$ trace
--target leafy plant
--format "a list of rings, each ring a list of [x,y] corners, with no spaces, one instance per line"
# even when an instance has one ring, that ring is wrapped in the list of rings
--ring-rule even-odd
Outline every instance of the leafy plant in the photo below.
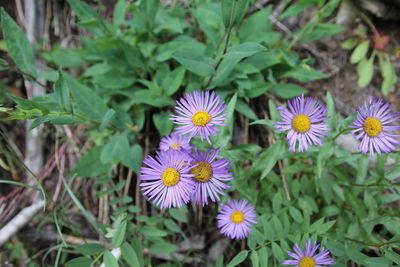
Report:
[[[279,266],[294,242],[302,243],[309,238],[317,239],[330,250],[340,267],[350,262],[367,266],[390,266],[400,262],[399,247],[398,189],[399,165],[385,165],[387,158],[399,161],[399,153],[380,157],[375,161],[359,153],[352,153],[336,145],[335,141],[342,134],[348,132],[347,127],[354,117],[343,118],[336,112],[331,94],[326,95],[331,133],[324,145],[304,153],[289,153],[284,136],[272,127],[279,118],[276,108],[278,99],[287,99],[309,92],[302,84],[327,77],[310,66],[311,58],[301,58],[296,50],[297,46],[337,33],[342,29],[328,21],[340,1],[299,1],[285,9],[278,19],[301,15],[305,9],[314,6],[316,11],[310,22],[294,33],[285,35],[275,29],[270,21],[272,6],[257,9],[256,1],[247,0],[197,1],[180,1],[175,5],[153,0],[130,3],[118,0],[114,8],[112,20],[106,20],[93,8],[82,0],[67,0],[77,18],[77,26],[90,32],[87,36],[80,36],[81,48],[64,48],[56,44],[50,51],[31,46],[22,31],[5,11],[1,9],[1,24],[8,53],[16,67],[2,60],[1,66],[16,71],[29,81],[45,80],[46,94],[29,100],[8,94],[16,107],[1,107],[0,112],[10,120],[33,120],[31,129],[41,125],[86,125],[83,137],[88,143],[82,148],[80,160],[63,181],[63,200],[56,203],[49,220],[58,226],[59,244],[50,248],[43,260],[57,250],[56,265],[75,266],[89,266],[103,263],[107,266],[148,266],[162,262],[168,267],[202,262],[195,250],[206,248],[186,247],[191,241],[190,231],[209,236],[194,226],[204,223],[213,233],[217,204],[204,211],[188,206],[178,209],[159,210],[145,203],[135,185],[144,155],[156,149],[158,139],[171,133],[173,126],[168,118],[177,97],[195,90],[214,90],[227,104],[227,124],[213,140],[213,145],[221,148],[221,155],[233,162],[231,167],[235,177],[228,195],[244,198],[255,204],[259,219],[242,249],[240,243],[232,243],[227,254],[210,263],[216,266],[237,266],[246,262],[255,266]],[[376,55],[380,60],[385,81],[382,90],[387,93],[393,84],[392,67],[386,55],[377,51],[367,60],[368,40],[358,45],[352,57],[363,77],[361,85],[369,84],[371,66]],[[110,223],[100,224],[85,204],[81,202],[84,192],[74,192],[71,187],[75,181],[92,179],[96,197],[105,201],[112,212]],[[91,242],[73,246],[64,240],[63,230],[79,233],[69,221],[65,209],[76,207],[103,242]],[[237,133],[245,131],[260,135],[268,133],[268,147],[240,141]],[[34,67],[35,52],[46,62],[45,71],[38,73]],[[194,138],[193,143],[203,150],[209,146]],[[19,246],[11,246],[15,255]]]
[[[385,49],[391,38],[387,35],[381,35],[372,24],[368,19],[368,21],[370,26],[374,33],[372,36],[368,36],[366,26],[361,25],[354,30],[355,37],[350,38],[343,42],[342,48],[351,50],[353,49],[350,59],[350,63],[357,64],[358,84],[361,88],[369,85],[372,80],[374,73],[375,62],[377,57],[381,75],[383,79],[381,87],[381,91],[383,95],[389,94],[392,90],[397,81],[397,76],[394,68],[391,62],[390,56],[391,52],[386,52]]]

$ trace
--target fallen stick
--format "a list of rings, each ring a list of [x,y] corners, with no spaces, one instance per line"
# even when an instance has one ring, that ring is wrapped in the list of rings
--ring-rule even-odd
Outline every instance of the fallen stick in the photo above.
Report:
[[[0,247],[10,238],[19,231],[22,227],[26,225],[37,212],[44,207],[45,202],[42,200],[35,203],[30,206],[23,209],[6,225],[1,229],[0,230]]]

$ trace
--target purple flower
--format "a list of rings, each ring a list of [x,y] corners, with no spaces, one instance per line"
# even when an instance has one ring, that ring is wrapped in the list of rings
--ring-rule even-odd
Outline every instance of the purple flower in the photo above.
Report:
[[[392,123],[400,118],[400,112],[389,114],[393,107],[388,103],[384,103],[382,99],[377,100],[370,97],[370,100],[357,108],[357,116],[353,123],[354,124],[348,127],[355,128],[352,132],[357,134],[356,138],[361,141],[359,148],[362,153],[365,154],[369,151],[371,156],[373,156],[375,151],[379,154],[383,153],[388,153],[395,149],[395,145],[399,144],[400,142],[394,138],[400,135],[389,134],[388,131],[400,129],[400,126],[389,126],[388,124]]]
[[[224,121],[226,118],[226,113],[220,114],[225,110],[226,106],[214,92],[210,93],[210,91],[201,91],[203,92],[194,91],[193,94],[187,94],[177,102],[177,106],[175,108],[177,115],[170,115],[175,124],[181,125],[176,128],[176,132],[179,134],[189,134],[190,139],[199,133],[202,140],[206,139],[211,144],[209,136],[214,135],[220,130],[215,125],[224,126]]]
[[[217,217],[218,223],[218,228],[220,228],[221,233],[233,239],[241,239],[246,238],[251,230],[251,225],[256,223],[256,215],[255,210],[253,205],[249,204],[247,200],[228,200],[227,203],[222,205],[221,210]]]
[[[190,138],[174,133],[171,134],[162,138],[159,146],[160,150],[165,151],[169,150],[169,149],[190,151],[191,147],[189,143],[190,142]]]
[[[291,252],[287,252],[289,256],[296,260],[287,260],[283,261],[282,265],[290,265],[300,267],[318,267],[328,265],[334,265],[334,260],[328,257],[329,251],[326,249],[322,249],[318,254],[314,255],[319,247],[319,245],[314,240],[314,243],[311,247],[311,242],[309,238],[306,244],[306,249],[304,253],[296,242],[295,246],[293,248],[295,253]]]
[[[194,175],[193,180],[195,184],[193,199],[194,203],[202,202],[203,206],[208,204],[208,196],[214,202],[220,199],[219,195],[224,195],[224,190],[230,187],[230,186],[224,183],[233,179],[232,175],[229,170],[229,161],[225,159],[216,159],[219,153],[220,149],[213,150],[210,149],[208,152],[204,152],[196,150],[190,154],[193,160],[193,167],[189,172]]]
[[[143,195],[147,196],[149,201],[153,201],[154,204],[163,208],[177,207],[181,207],[189,201],[193,192],[194,184],[192,177],[195,175],[189,173],[191,168],[190,159],[187,154],[179,151],[169,150],[167,151],[161,151],[154,157],[148,156],[143,162],[149,167],[142,167],[140,176],[139,177],[142,182],[140,185]]]
[[[288,101],[289,110],[283,107],[279,107],[277,108],[283,120],[282,122],[276,122],[275,128],[280,131],[289,131],[286,137],[289,143],[289,151],[296,151],[296,143],[299,142],[298,151],[303,152],[301,151],[308,150],[308,145],[322,145],[322,138],[327,136],[330,129],[324,120],[328,119],[326,108],[317,99],[309,97],[305,98],[303,94],[301,97],[297,97]]]

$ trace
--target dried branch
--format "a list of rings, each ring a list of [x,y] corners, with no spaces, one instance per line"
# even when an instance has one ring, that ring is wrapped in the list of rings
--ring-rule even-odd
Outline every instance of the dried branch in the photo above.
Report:
[[[0,246],[1,246],[10,238],[19,231],[22,227],[26,225],[39,210],[44,208],[44,206],[45,202],[42,200],[36,203],[35,203],[30,206],[25,208],[19,212],[17,216],[16,216],[5,226],[0,230]]]

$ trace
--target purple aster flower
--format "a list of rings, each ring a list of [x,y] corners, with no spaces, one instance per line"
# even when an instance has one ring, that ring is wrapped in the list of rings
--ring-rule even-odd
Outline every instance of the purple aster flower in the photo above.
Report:
[[[304,253],[296,242],[295,246],[293,248],[295,253],[291,252],[287,252],[290,257],[294,258],[294,260],[287,260],[283,261],[282,265],[290,265],[300,267],[319,267],[327,265],[334,265],[334,260],[328,257],[329,251],[326,249],[322,249],[318,254],[314,255],[319,247],[319,245],[314,240],[314,243],[311,247],[311,242],[309,238],[306,244],[306,249]]]
[[[171,134],[162,138],[159,146],[160,150],[165,151],[170,150],[168,149],[181,150],[188,151],[192,148],[191,147],[189,143],[190,142],[190,138],[174,133]]]
[[[189,201],[193,192],[194,187],[194,183],[193,179],[194,175],[189,172],[192,166],[189,161],[188,154],[179,151],[170,150],[166,151],[161,151],[154,157],[148,156],[143,162],[149,167],[142,167],[140,176],[139,177],[142,182],[140,185],[144,195],[147,196],[149,201],[153,201],[155,205],[165,208],[176,207],[181,207]]]
[[[222,113],[226,108],[226,106],[214,92],[210,93],[210,91],[201,91],[203,92],[194,91],[193,94],[187,94],[177,102],[177,106],[175,108],[177,115],[170,115],[175,124],[181,125],[176,128],[176,132],[179,134],[189,134],[190,139],[199,133],[202,140],[206,139],[210,143],[209,137],[216,134],[219,130],[216,126],[225,126],[224,121],[226,118],[226,114]]]
[[[308,150],[308,145],[322,145],[322,138],[327,136],[330,129],[324,121],[330,117],[326,116],[327,112],[326,108],[317,99],[310,97],[305,98],[303,94],[301,97],[297,97],[288,101],[289,110],[283,107],[279,107],[277,108],[283,120],[280,122],[276,122],[275,128],[280,131],[289,131],[286,137],[289,143],[289,147],[290,151],[296,151],[296,143],[299,142],[298,151],[303,152],[301,151]]]
[[[383,153],[388,153],[395,149],[395,145],[398,145],[400,142],[394,138],[400,135],[389,134],[388,131],[400,129],[400,126],[389,126],[388,124],[392,123],[400,118],[400,112],[389,114],[392,110],[390,103],[384,103],[382,99],[377,100],[370,97],[370,100],[357,108],[357,116],[353,123],[354,124],[348,127],[355,128],[352,132],[357,134],[356,138],[361,141],[359,148],[362,153],[365,154],[369,151],[371,156],[373,156],[375,151],[379,154]]]
[[[246,238],[251,231],[251,225],[256,223],[256,215],[255,210],[253,205],[249,204],[247,200],[228,200],[227,203],[222,205],[221,210],[217,217],[218,223],[218,228],[220,228],[221,233],[233,239],[241,239]]]
[[[194,174],[193,180],[195,184],[193,199],[194,203],[202,202],[203,206],[208,204],[208,196],[214,202],[220,199],[219,195],[224,195],[224,190],[230,187],[230,186],[224,183],[233,179],[232,175],[229,170],[230,168],[229,161],[223,158],[221,159],[216,159],[220,150],[219,148],[214,150],[209,150],[208,152],[204,152],[196,150],[191,155],[193,162],[193,166],[189,173]]]

